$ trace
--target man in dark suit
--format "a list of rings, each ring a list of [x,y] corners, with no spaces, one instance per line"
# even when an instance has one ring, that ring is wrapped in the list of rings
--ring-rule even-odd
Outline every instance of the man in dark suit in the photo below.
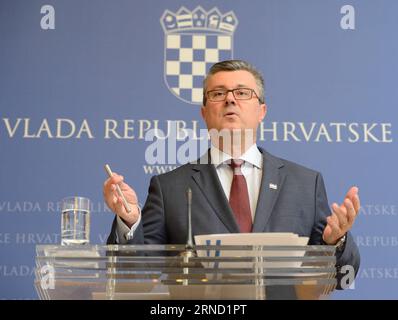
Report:
[[[341,205],[335,203],[329,208],[322,174],[286,160],[275,157],[256,145],[257,128],[266,115],[266,106],[264,100],[264,82],[260,73],[245,61],[236,60],[219,62],[211,68],[204,82],[202,116],[209,130],[212,144],[208,152],[198,162],[184,165],[168,173],[152,177],[146,202],[141,212],[135,191],[124,182],[122,176],[115,174],[104,182],[104,197],[108,206],[116,215],[107,244],[166,244],[178,244],[185,243],[187,238],[187,202],[185,195],[188,188],[192,189],[192,226],[194,235],[203,234],[249,232],[291,232],[310,237],[309,244],[322,244],[337,245],[337,265],[351,265],[358,272],[360,258],[358,250],[349,231],[352,227],[359,210],[360,204],[357,187],[351,187]],[[116,183],[120,186],[133,211],[127,214],[122,200],[116,193]]]

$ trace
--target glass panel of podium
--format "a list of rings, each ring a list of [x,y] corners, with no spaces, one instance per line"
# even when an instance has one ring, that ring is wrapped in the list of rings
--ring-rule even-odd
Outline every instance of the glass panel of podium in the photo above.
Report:
[[[185,247],[185,245],[80,245],[72,246],[38,245],[36,249],[35,287],[40,299],[74,299],[81,300],[104,299],[167,300],[203,299],[207,300],[230,299],[251,299],[255,300],[274,299],[325,299],[336,287],[335,246],[284,246],[214,245]]]

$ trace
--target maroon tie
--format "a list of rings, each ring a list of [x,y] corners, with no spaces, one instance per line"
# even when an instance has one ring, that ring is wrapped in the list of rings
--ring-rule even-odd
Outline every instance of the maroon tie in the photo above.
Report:
[[[241,232],[243,233],[247,233],[252,231],[252,222],[250,206],[248,191],[246,180],[241,171],[241,167],[245,160],[237,159],[231,161],[230,165],[233,170],[233,178],[230,193],[229,203],[234,213]]]

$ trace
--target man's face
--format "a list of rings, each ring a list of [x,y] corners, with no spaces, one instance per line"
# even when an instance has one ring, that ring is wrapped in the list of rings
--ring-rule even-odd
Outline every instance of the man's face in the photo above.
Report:
[[[207,125],[208,130],[215,129],[219,131],[223,129],[252,129],[255,133],[259,124],[264,118],[266,114],[266,105],[260,103],[255,93],[250,100],[236,100],[232,92],[228,92],[226,99],[223,101],[214,102],[207,99],[206,105],[201,107],[201,113],[203,118]],[[243,70],[236,71],[222,71],[215,74],[210,77],[207,82],[206,92],[217,89],[224,89],[229,90],[239,88],[247,88],[254,89],[257,95],[259,94],[254,76],[250,72]]]

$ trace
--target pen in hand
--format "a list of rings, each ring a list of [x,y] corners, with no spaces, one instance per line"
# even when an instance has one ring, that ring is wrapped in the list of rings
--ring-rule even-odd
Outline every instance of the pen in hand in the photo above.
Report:
[[[124,195],[121,190],[119,185],[117,183],[116,186],[116,190],[118,194],[122,199],[123,204],[127,212],[129,213],[131,212],[131,208],[129,204],[125,198]],[[111,170],[109,165],[107,164],[106,163],[104,167],[109,177],[112,177],[113,174]]]

